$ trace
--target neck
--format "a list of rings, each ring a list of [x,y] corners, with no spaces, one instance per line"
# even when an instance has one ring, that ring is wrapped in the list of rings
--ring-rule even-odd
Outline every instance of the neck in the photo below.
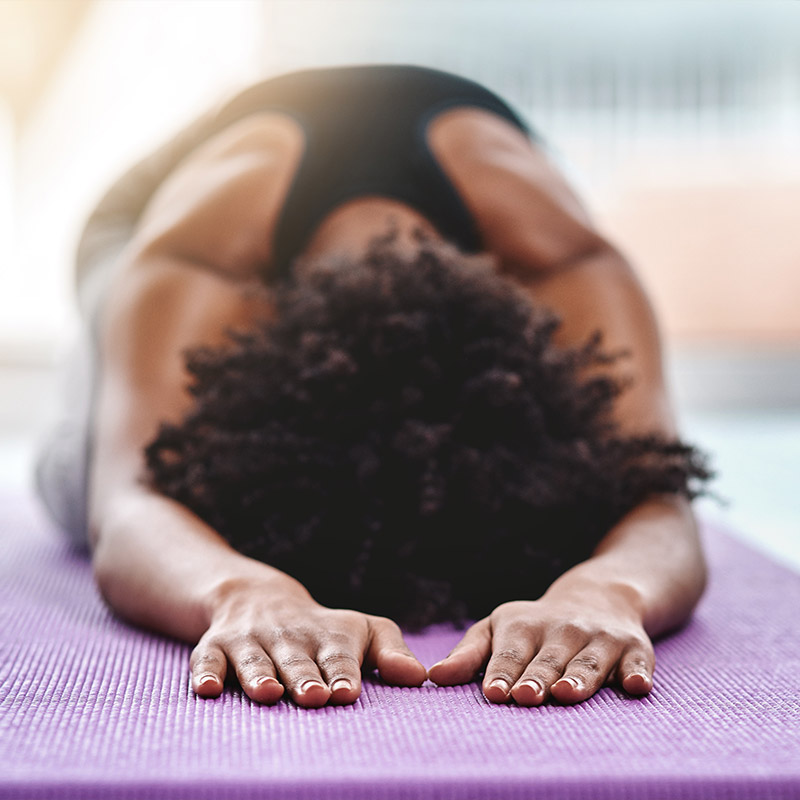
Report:
[[[438,233],[428,220],[410,207],[398,201],[383,197],[369,196],[349,201],[338,207],[326,217],[316,229],[302,253],[302,257],[315,257],[327,255],[341,255],[358,258],[365,253],[371,240],[394,230],[398,233],[395,244],[402,251],[414,252],[417,247],[415,233],[420,230],[428,236],[439,237]]]

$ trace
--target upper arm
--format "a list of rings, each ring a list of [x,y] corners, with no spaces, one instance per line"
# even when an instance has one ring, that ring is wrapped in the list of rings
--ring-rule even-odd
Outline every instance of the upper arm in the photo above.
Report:
[[[241,120],[205,142],[190,153],[165,179],[153,195],[141,216],[130,249],[140,254],[169,252],[185,260],[208,264],[233,276],[250,277],[262,274],[271,257],[274,224],[302,151],[302,129],[286,115],[264,111]]]
[[[552,271],[610,246],[597,230],[580,200],[544,150],[511,124],[487,111],[460,108],[437,116],[429,132],[430,144],[437,158],[469,208],[480,231],[485,249],[499,258],[501,268],[524,280]]]
[[[189,378],[185,364],[185,350],[199,346],[223,346],[228,340],[227,331],[252,327],[257,320],[269,318],[270,308],[266,288],[250,289],[203,267],[168,256],[153,256],[126,265],[113,284],[100,321],[100,360],[98,398],[94,420],[94,440],[90,487],[90,527],[94,529],[106,502],[119,490],[125,491],[139,482],[144,467],[142,448],[156,435],[160,422],[180,420],[190,407]]]
[[[431,131],[431,144],[473,213],[480,228],[487,251],[499,257],[500,269],[523,282],[533,302],[554,310],[561,319],[555,342],[566,347],[581,346],[596,331],[601,330],[606,351],[627,351],[630,356],[612,368],[634,382],[615,402],[616,417],[629,433],[659,430],[671,435],[676,429],[665,381],[659,332],[653,308],[637,275],[623,256],[597,231],[584,207],[544,151],[510,124],[486,111],[458,109],[436,120]]]

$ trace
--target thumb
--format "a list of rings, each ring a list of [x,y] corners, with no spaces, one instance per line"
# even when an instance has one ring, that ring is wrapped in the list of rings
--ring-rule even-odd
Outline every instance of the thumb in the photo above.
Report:
[[[370,616],[368,620],[370,627],[370,637],[365,658],[367,665],[377,669],[382,679],[391,685],[406,686],[420,686],[426,679],[426,669],[413,654],[405,642],[401,631],[397,624],[388,618]]]
[[[431,667],[429,671],[429,678],[439,685],[456,685],[466,683],[472,680],[475,676],[487,663],[491,652],[491,632],[490,621],[488,617],[471,626],[461,640],[446,658]]]

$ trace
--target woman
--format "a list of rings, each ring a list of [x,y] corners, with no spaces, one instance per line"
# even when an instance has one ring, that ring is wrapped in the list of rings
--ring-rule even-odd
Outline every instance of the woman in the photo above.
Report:
[[[581,702],[609,681],[635,696],[650,691],[654,666],[651,638],[686,621],[704,589],[705,565],[689,501],[707,474],[698,453],[679,442],[664,383],[658,334],[650,306],[630,266],[600,234],[517,114],[486,89],[456,76],[416,67],[367,66],[295,72],[252,87],[137,167],[109,193],[88,225],[79,254],[80,299],[90,321],[87,372],[77,385],[94,387],[86,421],[56,435],[39,460],[38,489],[53,514],[77,539],[88,536],[98,585],[112,609],[132,622],[192,642],[192,687],[202,697],[218,696],[230,668],[250,698],[268,704],[287,694],[302,707],[356,701],[364,666],[395,685],[464,684],[483,671],[483,692],[491,703]],[[450,655],[428,670],[409,652],[395,619],[408,626],[480,617]]]

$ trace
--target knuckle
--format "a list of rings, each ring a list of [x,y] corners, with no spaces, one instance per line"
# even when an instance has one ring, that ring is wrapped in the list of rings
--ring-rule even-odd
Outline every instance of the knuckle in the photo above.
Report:
[[[644,659],[648,657],[652,657],[652,647],[637,637],[633,637],[622,642],[620,649],[625,651],[638,658]]]
[[[269,634],[270,640],[277,642],[292,641],[296,636],[296,629],[292,627],[276,625],[270,629]]]
[[[595,637],[599,642],[615,646],[630,646],[638,643],[638,637],[628,631],[622,630],[607,629],[599,632]]]
[[[602,668],[601,661],[597,655],[591,654],[582,654],[574,658],[569,666],[576,666],[581,668],[585,671],[595,674],[599,673]]]
[[[298,652],[288,652],[276,660],[283,669],[292,670],[300,668],[307,668],[313,664],[311,660],[306,654]]]
[[[650,660],[643,655],[639,654],[640,655],[629,655],[626,660],[626,665],[630,667],[649,669],[651,664]]]
[[[193,669],[203,667],[215,667],[219,665],[221,660],[218,654],[212,651],[206,650],[195,650],[191,658],[191,666]]]
[[[505,647],[494,652],[494,660],[498,663],[508,662],[517,666],[524,665],[526,662],[525,654],[519,649],[511,647]]]
[[[335,667],[351,667],[356,669],[360,669],[360,661],[351,652],[339,651],[324,653],[318,657],[317,662],[320,667],[324,669]]]
[[[329,648],[345,652],[352,646],[352,636],[347,632],[339,630],[325,631],[324,638],[325,645]]]
[[[602,647],[617,647],[624,643],[624,637],[616,632],[608,630],[601,630],[593,636],[593,643]]]
[[[527,618],[517,616],[502,623],[502,628],[503,634],[517,639],[530,638],[535,632],[537,627],[533,621]]]
[[[233,650],[242,650],[252,648],[256,641],[256,637],[252,631],[238,631],[226,639],[226,648]]]
[[[603,635],[611,642],[618,646],[628,649],[640,649],[646,652],[652,649],[652,645],[649,639],[645,633],[623,628],[603,631]]]
[[[236,649],[240,649],[246,646],[252,646],[256,636],[248,630],[226,628],[222,630],[211,630],[203,638],[198,646],[204,646],[217,649],[225,652]]]
[[[564,622],[560,622],[554,626],[553,631],[555,638],[566,641],[572,642],[585,639],[589,637],[589,633],[584,626],[574,622],[568,621]]]
[[[269,630],[265,638],[273,646],[284,646],[295,647],[301,642],[307,640],[310,636],[310,632],[304,627],[294,625],[290,626],[275,625]]]
[[[559,674],[560,675],[563,670],[564,664],[563,659],[558,656],[554,653],[546,652],[538,654],[532,663],[537,668],[542,668]]]
[[[236,661],[240,668],[246,669],[252,667],[258,667],[267,664],[269,661],[265,653],[253,652],[249,652],[237,658]]]

